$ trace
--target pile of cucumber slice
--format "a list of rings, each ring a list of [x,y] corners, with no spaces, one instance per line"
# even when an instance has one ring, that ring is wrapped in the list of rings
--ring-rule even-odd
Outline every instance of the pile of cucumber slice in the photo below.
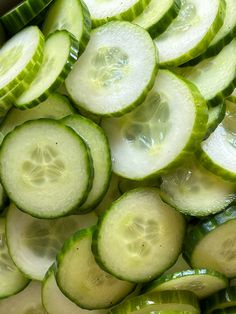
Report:
[[[30,0],[5,2],[0,0],[0,314],[207,314],[236,313],[236,0]]]

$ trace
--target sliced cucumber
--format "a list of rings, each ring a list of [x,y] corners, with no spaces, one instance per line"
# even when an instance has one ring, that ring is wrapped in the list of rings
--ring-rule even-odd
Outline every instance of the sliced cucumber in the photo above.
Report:
[[[138,25],[142,27],[148,31],[153,39],[159,35],[164,32],[173,21],[174,18],[178,15],[180,8],[181,3],[180,0],[151,0],[151,1],[140,15],[131,22]]]
[[[210,107],[208,111],[208,118],[207,127],[206,138],[215,130],[222,121],[224,119],[226,112],[226,103],[224,102],[214,107]]]
[[[7,240],[11,256],[14,262],[28,278],[42,281],[48,269],[54,261],[56,256],[66,239],[79,229],[92,226],[97,223],[97,215],[90,213],[92,214],[81,216],[72,216],[61,218],[54,220],[44,220],[35,218],[18,210],[12,203],[7,214],[7,222],[6,227],[7,231]],[[17,226],[14,224],[17,220]]]
[[[222,26],[225,14],[225,0],[181,0],[181,8],[178,16],[177,17],[164,33],[157,37],[154,41],[158,49],[161,66],[177,66],[186,62],[197,56],[206,50],[208,45]]]
[[[177,260],[174,265],[164,272],[163,274],[171,274],[176,272],[180,272],[191,269],[190,265],[189,265],[183,257],[182,254],[180,254]]]
[[[190,229],[186,237],[184,247],[184,255],[193,268],[207,268],[216,270],[226,275],[227,277],[232,278],[236,276],[236,247],[235,243],[236,235],[235,231],[236,229],[236,209],[234,205],[224,211],[202,222],[199,222],[197,225]]]
[[[44,57],[42,65],[40,69],[27,91],[26,91],[15,101],[15,105],[20,109],[24,109],[33,107],[37,105],[48,98],[50,94],[56,90],[64,81],[67,76],[72,69],[73,64],[77,61],[78,57],[78,53],[79,45],[77,40],[66,31],[64,30],[62,31],[57,31],[50,35],[47,39],[45,44],[44,53]],[[60,51],[58,54],[58,47],[64,47]]]
[[[126,296],[134,290],[135,284],[119,280],[99,268],[94,259],[91,248],[93,229],[85,229],[78,232],[65,242],[62,250],[57,257],[57,263],[58,267],[56,275],[58,284],[63,293],[82,308],[89,309],[99,309],[111,307],[122,300]]]
[[[92,22],[94,27],[96,27],[106,23],[112,20],[126,20],[131,21],[141,13],[145,8],[149,4],[150,0],[132,0],[120,1],[114,0],[107,1],[91,0],[84,0],[91,14]]]
[[[130,113],[118,119],[116,118],[104,119],[101,124],[105,130],[108,137],[111,149],[113,164],[113,171],[121,176],[134,180],[138,180],[146,178],[153,175],[159,175],[182,162],[183,159],[196,149],[206,132],[207,112],[206,104],[199,93],[193,85],[183,80],[168,70],[160,70],[157,76],[155,84],[153,88],[142,105]]]
[[[77,212],[80,213],[88,212],[97,206],[107,191],[111,177],[111,160],[110,151],[107,138],[103,130],[96,124],[90,120],[79,115],[70,115],[62,120],[62,123],[70,127],[76,131],[83,139],[87,144],[90,150],[93,162],[94,172],[93,185],[84,204],[79,208]]]
[[[162,181],[161,177],[156,177],[146,180],[139,181],[131,180],[123,178],[120,178],[118,185],[121,194],[122,194],[129,191],[130,190],[141,187],[160,187]]]
[[[218,272],[212,270],[206,269],[191,269],[193,270],[188,270],[160,276],[160,277],[148,284],[144,287],[143,292],[151,292],[171,290],[185,290],[192,291],[199,298],[205,298],[218,291],[227,287],[228,285],[228,280],[225,276]]]
[[[98,224],[93,237],[92,249],[96,260],[103,269],[121,279],[133,282],[145,282],[150,281],[170,267],[175,261],[180,253],[185,230],[185,222],[182,216],[172,208],[162,202],[156,188],[140,188],[128,192],[121,197],[116,201],[112,205],[99,219]],[[173,230],[173,223],[177,227]]]
[[[16,128],[5,137],[1,147],[0,156],[0,173],[2,183],[10,199],[22,210],[34,216],[42,218],[54,218],[65,215],[77,208],[85,199],[88,193],[91,182],[92,166],[87,147],[79,136],[71,129],[54,120],[44,119],[29,121]]]
[[[57,30],[62,30],[64,29],[72,33],[80,43],[80,47],[79,51],[81,54],[84,50],[90,38],[91,24],[90,14],[87,7],[83,1],[77,0],[56,0],[52,5],[49,10],[46,18],[43,24],[42,30],[45,35],[46,36],[51,33]]]
[[[216,176],[212,173],[205,169],[194,159],[190,159],[184,163],[184,165],[167,174],[162,177],[161,192],[162,190],[161,196],[163,200],[185,214],[195,216],[207,216],[221,211],[232,203],[236,198],[236,184],[224,180]]]
[[[152,88],[157,70],[157,60],[155,47],[149,34],[140,27],[127,22],[111,22],[95,30],[91,34],[91,38],[84,53],[79,59],[66,81],[66,88],[77,106],[87,111],[100,115],[121,115],[130,110],[141,103],[146,96],[148,91]],[[123,4],[127,3],[123,1]]]
[[[232,94],[230,96],[229,95],[227,99],[232,102],[235,103],[236,103],[236,88],[235,88]]]

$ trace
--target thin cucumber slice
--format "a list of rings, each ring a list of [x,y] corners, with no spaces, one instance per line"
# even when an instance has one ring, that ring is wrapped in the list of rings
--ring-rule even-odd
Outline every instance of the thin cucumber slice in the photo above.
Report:
[[[236,103],[236,87],[233,92],[230,96],[228,96],[227,100],[232,101],[230,102]]]
[[[184,165],[167,174],[162,177],[161,192],[161,196],[163,200],[183,213],[192,216],[207,216],[221,211],[232,203],[236,198],[236,184],[223,180],[207,170],[200,165],[195,158],[194,159],[190,159],[184,163]]]
[[[83,204],[78,208],[77,213],[84,213],[89,211],[95,208],[102,199],[107,191],[111,177],[111,161],[110,150],[107,138],[103,130],[96,124],[90,120],[86,118],[79,115],[70,115],[62,120],[62,123],[70,127],[80,135],[87,144],[90,150],[91,155],[93,162],[94,174],[92,187],[84,204]]]
[[[225,0],[181,0],[181,8],[178,16],[177,17],[164,33],[157,37],[154,41],[158,49],[161,66],[177,66],[187,62],[205,51],[212,40],[223,24],[225,13]]]
[[[151,292],[171,290],[185,290],[192,291],[199,299],[205,298],[218,291],[227,287],[228,285],[228,280],[225,276],[218,272],[212,270],[206,269],[194,269],[188,270],[182,272],[178,272],[170,274],[165,274],[143,287],[143,292]]]
[[[57,267],[58,265],[56,276],[58,285],[65,295],[82,308],[89,309],[101,309],[111,307],[119,302],[134,290],[135,284],[123,281],[121,281],[100,269],[94,259],[91,248],[93,229],[85,229],[80,231],[79,231],[65,242],[63,248],[57,257]]]
[[[224,102],[214,107],[210,107],[208,111],[208,115],[207,130],[205,138],[207,138],[218,126],[221,123],[225,116],[226,112],[226,103]]]
[[[0,290],[0,299],[8,297],[17,293],[24,289],[27,285],[28,285],[29,281],[19,270],[15,265],[12,260],[8,252],[7,243],[6,245],[5,224],[5,218],[0,218],[0,283],[1,281]]]
[[[205,135],[207,119],[207,107],[205,102],[194,86],[171,72],[167,70],[160,70],[158,74],[153,88],[142,105],[125,116],[118,119],[117,118],[103,119],[102,124],[108,137],[111,149],[113,164],[113,171],[120,176],[134,180],[140,180],[155,175],[159,175],[176,166],[187,156],[195,150]]]
[[[179,12],[181,4],[180,0],[151,0],[151,1],[140,15],[131,22],[142,27],[148,31],[153,39],[159,35],[164,32],[177,16]]]
[[[95,30],[91,34],[91,38],[84,53],[79,59],[66,81],[66,87],[71,97],[77,106],[92,113],[100,115],[121,115],[131,110],[142,102],[153,85],[157,71],[157,59],[155,47],[149,34],[140,27],[127,22],[111,22]]]
[[[46,7],[53,1],[51,0],[25,0],[23,1],[22,1],[16,6],[12,9],[3,15],[0,19],[6,29],[10,35],[16,34],[18,32],[22,29],[33,19]]]
[[[236,83],[236,38],[223,48],[219,54],[214,57],[206,59],[201,62],[195,66],[183,68],[182,72],[184,76],[195,84],[201,93],[204,98],[209,102],[213,104],[217,104],[222,101],[225,97],[229,96],[233,91]],[[222,76],[224,78],[222,81]]]
[[[44,39],[42,34],[39,29],[35,26],[31,26],[26,28],[7,41],[4,45],[0,50],[0,97],[2,97],[14,88],[20,83],[24,80],[24,82],[31,82],[34,78],[38,69],[34,65],[42,63],[43,53]]]
[[[42,289],[42,301],[44,306],[48,313],[53,314],[90,314],[106,314],[108,310],[97,310],[89,311],[81,308],[71,301],[62,293],[57,284],[55,277],[55,271],[54,267],[51,267],[47,273],[43,282]]]
[[[131,0],[121,1],[113,0],[109,1],[89,0],[85,0],[86,5],[87,5],[90,12],[92,21],[93,27],[97,27],[110,21],[115,20],[124,20],[131,21],[140,14],[141,14],[148,4],[149,4],[150,0]]]
[[[80,47],[79,52],[82,53],[87,45],[90,37],[91,23],[90,14],[87,7],[83,1],[77,0],[56,0],[52,5],[49,10],[43,24],[42,30],[45,36],[47,36],[51,33],[57,30],[62,30],[64,29],[72,33],[80,43]]]
[[[37,282],[31,282],[26,289],[14,296],[12,296],[3,300],[0,300],[0,313],[16,314],[47,314],[47,313],[43,307],[41,300],[41,284]]]
[[[226,100],[226,114],[224,120],[219,125],[213,133],[201,144],[201,149],[198,153],[198,157],[203,166],[210,171],[226,180],[230,180],[235,181],[236,177],[236,154],[235,156],[236,148],[235,126],[236,120],[236,105]]]
[[[33,107],[37,105],[48,98],[50,94],[56,90],[64,81],[67,76],[72,69],[74,63],[77,61],[78,57],[79,44],[77,40],[67,31],[63,30],[64,31],[57,31],[50,35],[47,39],[45,43],[44,54],[43,62],[36,76],[26,92],[25,92],[14,102],[15,106],[21,109],[25,109]],[[60,51],[58,54],[58,47],[63,47]]]
[[[189,311],[196,314],[200,314],[200,310],[197,297],[193,293],[189,291],[163,291],[155,293],[150,293],[135,297],[129,299],[117,306],[111,309],[108,313],[111,314],[140,314],[155,313],[159,311],[168,311],[171,313],[175,313],[175,311]]]
[[[126,193],[116,201],[112,205],[99,219],[93,238],[92,249],[96,260],[102,268],[118,278],[134,282],[146,282],[152,280],[171,266],[175,261],[180,253],[185,230],[185,221],[181,214],[161,201],[157,188],[139,188]],[[173,231],[173,225],[177,227]]]
[[[182,254],[180,254],[177,260],[174,265],[164,272],[164,274],[171,274],[176,272],[180,272],[191,269],[190,265],[189,265],[183,257]]]
[[[11,257],[20,270],[29,278],[42,281],[48,269],[53,263],[65,240],[79,229],[93,226],[97,221],[97,216],[93,213],[81,216],[70,216],[52,220],[41,219],[35,218],[18,210],[15,205],[11,204],[8,211],[7,216],[6,229],[7,241]],[[17,220],[17,227],[15,223]]]
[[[197,225],[190,229],[186,237],[184,245],[184,255],[192,267],[197,268],[207,268],[216,270],[226,275],[227,277],[232,278],[236,276],[236,256],[235,252],[236,250],[235,241],[236,235],[235,231],[236,225],[236,209],[234,205],[224,211],[202,222],[199,222]]]
[[[77,208],[85,199],[91,185],[92,166],[87,147],[80,137],[71,129],[54,120],[46,119],[40,119],[26,122],[22,125],[17,127],[5,137],[0,150],[0,173],[2,183],[10,199],[22,210],[36,217],[43,218],[54,218],[65,215]]]

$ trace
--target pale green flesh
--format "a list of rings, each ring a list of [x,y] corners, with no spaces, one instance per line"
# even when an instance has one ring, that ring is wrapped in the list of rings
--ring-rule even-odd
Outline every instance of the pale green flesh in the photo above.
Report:
[[[39,280],[43,280],[44,276],[48,269],[55,259],[65,240],[76,231],[82,228],[89,227],[96,224],[97,218],[95,214],[93,213],[81,216],[71,216],[53,220],[41,220],[30,216],[20,211],[13,205],[11,205],[8,215],[7,222],[7,232],[8,242],[12,258],[19,268],[31,278]],[[17,227],[14,225],[16,220],[18,223]]]

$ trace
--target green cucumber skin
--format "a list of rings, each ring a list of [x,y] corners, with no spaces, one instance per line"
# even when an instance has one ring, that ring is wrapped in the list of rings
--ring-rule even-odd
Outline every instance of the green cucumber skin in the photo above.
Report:
[[[223,120],[225,116],[226,110],[226,106],[225,102],[223,103],[218,105],[218,107],[221,107],[220,110],[219,114],[217,118],[218,119],[216,119],[210,123],[208,123],[207,127],[207,131],[204,139],[207,139],[210,135],[217,127]],[[210,107],[209,110],[211,109]]]
[[[84,51],[88,43],[89,42],[92,25],[92,23],[90,13],[87,6],[86,5],[83,0],[80,0],[81,5],[84,19],[84,23],[83,28],[84,28],[82,36],[79,42],[79,55],[81,55]]]

